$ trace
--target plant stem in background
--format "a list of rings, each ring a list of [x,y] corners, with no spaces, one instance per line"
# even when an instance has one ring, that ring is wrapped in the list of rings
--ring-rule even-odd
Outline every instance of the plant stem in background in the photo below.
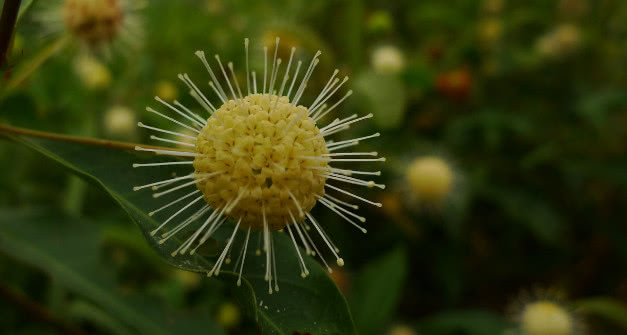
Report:
[[[2,95],[4,95],[17,87],[37,69],[41,65],[48,59],[55,54],[67,44],[70,39],[68,35],[64,35],[43,49],[31,59],[26,62],[15,71],[15,74],[8,83]]]
[[[4,3],[2,13],[0,17],[0,67],[4,66],[8,60],[8,51],[9,47],[13,34],[17,17],[21,2],[21,0],[6,0]]]
[[[47,132],[37,131],[0,124],[0,136],[10,137],[13,135],[34,137],[50,139],[60,141],[80,143],[90,145],[106,147],[122,150],[129,150],[134,151],[139,144],[98,139],[65,135]],[[150,148],[162,150],[170,150],[172,149],[163,147],[146,145],[140,145],[145,148]]]

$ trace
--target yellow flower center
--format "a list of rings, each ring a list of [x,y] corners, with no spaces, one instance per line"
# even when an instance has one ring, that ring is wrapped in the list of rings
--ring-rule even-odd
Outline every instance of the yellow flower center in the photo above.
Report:
[[[291,215],[300,222],[316,203],[316,197],[324,194],[325,178],[321,171],[328,167],[328,151],[324,140],[313,119],[309,118],[307,108],[290,104],[288,98],[274,95],[251,94],[242,99],[230,100],[219,108],[209,119],[197,138],[195,150],[199,155],[194,161],[198,189],[202,192],[208,204],[236,220],[242,219],[241,227],[263,230],[264,219],[270,230],[277,230],[292,222]]]
[[[571,335],[573,330],[571,318],[567,312],[562,308],[554,303],[546,301],[539,301],[526,306],[522,316],[522,326],[526,335]]]
[[[63,17],[66,25],[71,32],[88,44],[94,46],[106,42],[110,42],[120,30],[123,22],[124,12],[119,0],[65,0],[63,8]]]

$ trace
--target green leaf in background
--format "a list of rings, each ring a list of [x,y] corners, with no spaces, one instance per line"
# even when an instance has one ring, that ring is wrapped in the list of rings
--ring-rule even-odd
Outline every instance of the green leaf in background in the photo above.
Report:
[[[597,298],[588,298],[574,302],[579,312],[589,315],[594,315],[612,322],[627,331],[627,304],[618,300],[610,298],[599,297]]]
[[[373,119],[377,127],[386,129],[395,128],[399,126],[403,120],[406,102],[406,97],[404,85],[398,76],[393,74],[381,74],[371,71],[360,74],[355,80],[354,87],[357,96],[358,106],[366,111],[374,114]]]
[[[112,271],[101,264],[99,252],[102,241],[100,233],[94,223],[85,220],[60,216],[48,211],[38,210],[21,211],[0,210],[1,221],[0,226],[0,251],[8,255],[42,270],[52,276],[68,289],[87,298],[124,324],[124,329],[134,329],[135,333],[148,334],[175,334],[184,329],[189,331],[210,330],[212,334],[223,334],[221,330],[206,317],[206,311],[202,311],[182,313],[173,311],[160,310],[158,302],[118,293]],[[109,317],[101,313],[97,317],[99,322],[109,322],[108,329],[122,329],[120,325],[111,322]],[[82,316],[96,317],[95,309],[83,310]]]
[[[421,320],[418,325],[419,334],[424,335],[493,335],[502,334],[507,326],[506,322],[498,315],[484,311],[454,311],[450,312],[444,312]]]
[[[303,333],[348,335],[356,333],[346,301],[324,269],[309,256],[304,259],[311,274],[305,279],[301,278],[296,255],[291,240],[282,234],[274,234],[277,251],[276,259],[280,290],[279,294],[267,295],[268,286],[263,274],[263,264],[254,254],[254,248],[250,248],[246,260],[245,274],[240,288],[236,286],[236,273],[221,270],[219,278],[232,286],[235,295],[246,312],[258,322],[265,334],[291,334],[295,331]],[[178,242],[171,239],[160,246],[149,232],[160,224],[146,213],[162,205],[153,199],[148,192],[132,192],[133,185],[142,185],[158,180],[169,178],[174,169],[132,169],[132,163],[155,158],[134,152],[103,146],[97,146],[81,143],[23,136],[13,136],[14,139],[36,150],[70,169],[74,172],[98,184],[116,200],[139,226],[152,248],[164,259],[171,264],[182,269],[205,273],[209,271],[213,265],[211,261],[197,254],[173,257],[169,254],[178,246]],[[185,170],[174,170],[179,176],[189,172]]]
[[[355,316],[355,322],[360,334],[365,335],[376,335],[381,333],[395,311],[406,279],[408,263],[407,255],[404,248],[397,248],[374,260],[357,273],[350,299],[351,307]]]

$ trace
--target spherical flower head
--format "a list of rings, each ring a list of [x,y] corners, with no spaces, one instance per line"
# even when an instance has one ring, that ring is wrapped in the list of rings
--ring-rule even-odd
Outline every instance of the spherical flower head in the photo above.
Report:
[[[316,196],[324,196],[325,177],[311,168],[328,169],[328,162],[324,155],[329,154],[326,145],[314,120],[308,114],[307,108],[290,104],[288,98],[265,94],[252,94],[241,99],[231,100],[218,109],[208,121],[196,141],[195,151],[199,154],[194,161],[195,174],[222,173],[214,178],[201,181],[196,186],[203,192],[205,199],[215,209],[233,203],[226,211],[228,217],[235,219],[242,218],[241,224],[243,228],[251,227],[256,230],[263,230],[264,218],[270,230],[280,230],[291,220],[289,212],[295,214],[298,220],[303,220],[316,203]],[[318,159],[304,159],[299,157],[309,157]]]
[[[136,118],[134,113],[129,107],[116,105],[107,110],[104,116],[104,125],[106,133],[112,136],[122,138],[128,138],[134,136],[136,129]]]
[[[405,63],[404,56],[402,52],[398,47],[394,46],[381,46],[374,50],[372,54],[372,65],[375,70],[380,73],[397,73],[403,70]]]
[[[568,312],[554,302],[548,301],[537,301],[526,305],[522,313],[521,320],[521,326],[525,335],[570,335],[574,334],[573,329],[574,329],[572,319]]]
[[[63,7],[63,18],[67,29],[81,40],[91,46],[95,46],[111,42],[116,35],[121,31],[125,18],[122,4],[120,0],[64,0]]]
[[[162,244],[191,226],[195,231],[171,253],[172,257],[188,253],[193,254],[223,226],[234,226],[223,250],[208,275],[218,275],[222,266],[231,264],[230,253],[235,246],[242,248],[239,253],[242,259],[235,262],[240,286],[244,262],[252,234],[258,234],[265,254],[265,277],[270,293],[279,290],[276,267],[273,234],[288,234],[293,243],[303,279],[310,273],[298,247],[299,240],[308,255],[319,257],[328,271],[332,270],[310,234],[317,234],[335,258],[338,266],[344,266],[344,261],[339,255],[340,250],[313,216],[312,208],[319,203],[365,234],[367,230],[360,224],[367,220],[353,211],[360,208],[351,201],[359,201],[380,207],[382,205],[343,189],[343,183],[384,190],[385,186],[363,178],[380,175],[381,171],[367,171],[334,165],[362,162],[383,162],[386,158],[377,158],[378,152],[354,152],[349,149],[362,141],[378,137],[380,133],[338,141],[327,140],[330,136],[348,129],[357,122],[372,118],[372,113],[361,117],[356,114],[322,123],[330,113],[353,93],[349,90],[339,99],[335,94],[349,78],[336,78],[340,70],[336,70],[309,107],[299,103],[319,60],[320,50],[308,64],[294,60],[295,48],[290,49],[287,64],[282,72],[279,43],[276,37],[273,55],[263,48],[263,73],[249,72],[249,40],[245,39],[246,63],[246,86],[242,89],[231,62],[225,67],[217,54],[217,68],[215,72],[202,50],[195,52],[211,77],[209,84],[218,101],[217,108],[187,74],[178,74],[192,96],[209,116],[202,116],[177,101],[167,102],[160,97],[155,98],[168,112],[161,112],[147,106],[147,110],[175,124],[175,131],[139,123],[140,127],[156,132],[149,138],[165,143],[171,147],[136,147],[137,150],[178,157],[184,159],[156,163],[134,164],[134,167],[186,165],[193,169],[189,174],[134,187],[135,191],[152,188],[154,198],[169,197],[191,187],[195,189],[148,213],[152,216],[168,208],[180,208],[150,233]],[[192,211],[193,206],[201,206],[186,218],[179,218],[187,210]],[[177,219],[179,223],[164,233],[164,228]],[[261,255],[261,247],[254,252]]]
[[[74,69],[77,75],[86,88],[90,90],[99,90],[107,88],[111,85],[112,79],[110,71],[105,65],[93,57],[85,55],[76,58]]]
[[[446,161],[438,157],[431,156],[416,158],[408,167],[406,173],[406,179],[411,192],[419,199],[431,203],[439,203],[446,198],[452,188],[454,179],[454,174],[452,170],[449,166]]]
[[[544,35],[539,38],[536,46],[538,51],[542,56],[549,57],[560,57],[575,51],[579,46],[581,41],[579,28],[577,26],[570,24],[561,24],[552,31]]]

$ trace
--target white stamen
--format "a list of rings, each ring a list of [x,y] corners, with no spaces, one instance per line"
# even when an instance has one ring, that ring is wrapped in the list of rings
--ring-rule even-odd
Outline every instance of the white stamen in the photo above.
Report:
[[[278,277],[276,266],[276,255],[273,237],[271,239],[271,246],[272,260],[272,264],[274,275],[275,287],[275,292],[279,292]]]
[[[321,100],[318,104],[313,107],[312,111],[309,112],[314,113],[315,113],[319,107],[323,104],[337,92],[342,85],[348,81],[349,77],[347,75],[342,81],[331,93],[327,94],[326,95],[323,100]],[[329,87],[329,91],[331,88],[332,87]]]
[[[208,205],[205,205],[195,213],[179,224],[167,232],[161,234],[161,240],[157,243],[161,244],[165,243],[170,237],[175,235],[204,214],[212,208]],[[183,248],[178,248],[177,251],[178,254],[178,251]],[[186,245],[186,242],[182,243]]]
[[[233,64],[232,62],[229,62],[228,65],[227,65],[231,73],[232,79],[234,82],[236,86],[240,99],[243,99],[243,96],[240,88],[234,71]]]
[[[323,197],[336,203],[339,204],[352,208],[356,210],[359,209],[359,206],[351,203],[346,202],[335,197],[325,194]]]
[[[164,191],[158,193],[154,193],[152,197],[157,198],[164,195],[188,186],[189,186],[207,179],[211,177],[226,172],[224,171],[217,171],[219,172],[215,172],[207,174],[198,174],[195,176],[200,176],[201,178],[192,181]]]
[[[250,90],[251,84],[250,86],[249,67],[249,39],[247,38],[245,38],[244,42],[245,46],[246,62],[246,72],[247,88],[247,92],[249,96],[251,93],[251,88]]]
[[[310,247],[307,241],[304,237],[302,233],[299,228],[299,226],[290,210],[288,208],[288,212],[296,229],[299,236],[302,242],[305,247],[306,253],[307,255],[311,255],[313,252]]]
[[[318,121],[319,120],[333,110],[347,98],[353,94],[353,90],[349,90],[343,97],[332,106],[324,112],[324,106],[318,111],[318,115],[317,115],[313,117],[314,121]]]
[[[191,117],[185,113],[182,112],[173,106],[163,100],[159,97],[155,95],[155,100],[156,100],[169,108],[178,114],[182,116],[196,124],[198,127],[202,128],[206,125],[204,123],[200,122],[196,119]],[[192,113],[192,115],[196,115],[194,114]]]
[[[136,163],[132,164],[133,168],[142,167],[162,166],[171,165],[178,165],[193,164],[193,161],[174,161],[172,162],[150,163]]]
[[[294,54],[296,49],[295,47],[292,47],[290,56],[286,70],[284,74],[284,76],[281,87],[279,92],[279,96],[283,96],[283,91],[285,87],[286,83],[289,78],[289,72]]]
[[[318,96],[310,106],[309,109],[309,114],[312,114],[312,108],[321,100],[324,95],[328,90],[335,77],[339,72],[339,69],[335,69],[332,75],[325,86],[324,86],[322,90]]]
[[[304,261],[301,254],[295,238],[291,230],[290,225],[289,223],[285,223],[289,234],[291,238],[296,251],[301,269],[301,277],[305,278],[309,272],[308,271],[307,269]]]
[[[257,87],[256,72],[254,71],[252,71],[253,82],[254,88],[254,94],[257,94]]]
[[[356,141],[360,141],[371,138],[378,137],[380,136],[380,133],[376,133],[371,135],[353,139],[341,141],[336,142],[327,144],[327,147],[332,147],[345,144],[346,143],[350,143]]]
[[[177,144],[180,145],[192,147],[195,147],[195,144],[184,142],[173,140],[168,139],[159,137],[152,135],[149,138],[155,140],[160,141]]]
[[[248,243],[250,235],[251,227],[252,226],[249,226],[246,237],[242,255],[242,261],[240,267],[237,284],[237,286],[241,286],[241,278],[243,270],[245,260],[246,256]]]
[[[297,67],[295,71],[295,74],[292,80],[290,87],[286,96],[289,98],[291,94],[291,92],[294,86],[296,80],[298,76],[299,71],[302,64],[302,61],[299,60],[297,64]]]
[[[203,128],[206,124],[206,120],[201,117],[197,114],[193,112],[176,100],[174,100],[174,104],[182,109],[191,116],[193,117],[200,122],[203,126]]]
[[[376,152],[343,152],[341,153],[334,153],[322,154],[322,156],[376,156],[379,154]]]
[[[197,189],[197,190],[194,191],[186,195],[167,204],[153,211],[148,213],[149,216],[152,216],[158,212],[171,206],[182,201],[187,198],[201,191]]]
[[[146,107],[146,111],[148,111],[158,115],[168,120],[185,128],[199,134],[201,132],[196,128],[192,127],[182,123],[159,112],[158,112],[150,107]]]
[[[196,51],[196,53],[195,53],[201,60],[210,74],[211,78],[218,88],[221,94],[219,94],[220,98],[224,100],[223,101],[228,99],[226,94],[222,88],[220,84],[207,61],[204,51]]]
[[[355,142],[352,142],[337,146],[333,147],[327,147],[328,151],[330,152],[348,147],[355,146],[359,144],[359,142],[357,141],[353,141]]]
[[[196,92],[195,93],[199,98],[198,100],[203,102],[205,104],[210,107],[211,110],[215,110],[215,108],[202,92],[195,84],[190,78],[187,73],[183,73],[185,74],[178,74],[178,78],[184,82],[192,92]]]
[[[200,197],[198,197],[180,209],[172,215],[159,226],[154,230],[149,233],[153,236],[170,221],[177,216],[182,212],[203,198],[202,194]]]
[[[286,189],[289,195],[292,199],[299,212],[299,215],[301,218],[305,216],[304,215],[302,208],[299,203],[295,196],[293,194],[289,189]]]
[[[346,126],[353,123],[358,122],[362,120],[372,118],[373,116],[373,114],[371,113],[367,115],[360,118],[355,119],[347,122],[341,123],[338,124],[330,128],[329,128],[322,130],[321,128],[321,133],[327,133],[340,127]]]
[[[169,179],[151,183],[140,186],[137,186],[133,187],[133,190],[136,191],[149,187],[156,186],[177,181],[181,180],[186,179],[194,178],[195,176],[193,173],[188,175]]]
[[[276,36],[275,43],[275,50],[272,65],[272,66],[269,91],[271,95],[272,93],[276,74],[278,71],[278,67],[276,73],[275,71],[275,66],[277,66],[277,56],[280,38]]]
[[[333,189],[355,198],[363,201],[370,204],[374,205],[378,207],[382,207],[382,204],[380,203],[373,202],[371,201],[356,195],[347,191],[346,191],[334,186],[327,183],[327,184],[324,185]]]
[[[319,57],[321,53],[319,50],[315,55],[310,66],[310,68],[303,79],[294,99],[294,105],[297,105],[305,90],[307,86],[307,84],[315,68],[319,62],[318,56]]]
[[[336,248],[334,248],[326,237],[321,228],[309,213],[307,213],[307,217],[309,218],[313,225],[320,235],[329,248],[332,252],[336,259],[338,266],[343,266],[344,262],[342,258],[340,258],[336,252]]]
[[[160,149],[144,148],[136,145],[135,149],[136,151],[140,151],[155,152],[156,154],[163,155],[177,156],[188,157],[195,157],[204,156],[203,154],[199,154],[194,152],[183,151],[171,150],[164,150]]]
[[[267,72],[267,48],[265,45],[263,49],[264,51],[264,73],[263,90],[262,94],[266,94],[266,90]]]
[[[240,218],[237,223],[229,240],[228,241],[226,246],[211,271],[209,272],[208,276],[210,276],[215,273],[216,276],[220,275],[219,274],[220,268],[224,260],[237,232],[242,219]]]
[[[140,127],[156,131],[160,132],[174,135],[182,137],[188,138],[195,141],[196,139],[196,137],[188,135],[181,133],[171,131],[158,128],[146,125],[141,122],[138,122],[138,127]]]
[[[357,215],[339,206],[335,205],[329,201],[323,198],[319,198],[320,202],[325,206],[330,209],[350,223],[354,226],[361,230],[363,233],[367,233],[367,230],[347,217],[339,211],[337,210],[340,210],[345,213],[350,215],[358,219],[362,222],[365,222],[365,218]]]
[[[220,59],[219,55],[214,55],[214,56],[218,63],[222,73],[225,79],[232,94],[234,99],[237,99],[236,95],[231,84],[229,79],[223,66]]]
[[[335,174],[332,173],[330,174],[323,175],[327,178],[334,179],[336,180],[354,184],[369,187],[367,188],[377,187],[381,189],[385,189],[385,185],[381,184],[377,184],[373,181],[368,181],[351,177],[345,175]]]

